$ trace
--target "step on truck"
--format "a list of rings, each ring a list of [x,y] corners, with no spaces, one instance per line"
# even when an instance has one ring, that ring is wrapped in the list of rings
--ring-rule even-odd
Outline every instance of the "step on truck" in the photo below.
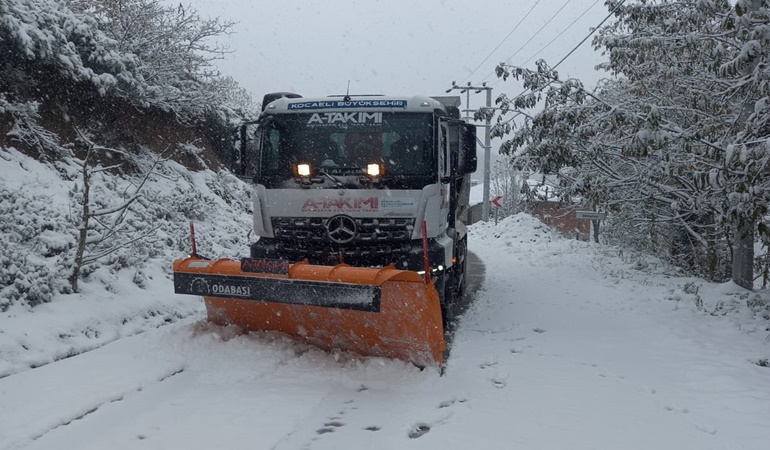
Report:
[[[475,127],[459,118],[460,97],[352,96],[305,98],[293,93],[266,94],[259,119],[239,127],[233,141],[232,171],[253,185],[253,227],[257,240],[251,244],[249,257],[238,260],[207,260],[195,255],[174,262],[175,292],[203,296],[209,320],[219,324],[234,324],[251,331],[279,331],[327,349],[342,349],[362,354],[406,359],[420,365],[443,363],[445,326],[454,319],[456,303],[466,287],[467,222],[471,174],[477,168]]]

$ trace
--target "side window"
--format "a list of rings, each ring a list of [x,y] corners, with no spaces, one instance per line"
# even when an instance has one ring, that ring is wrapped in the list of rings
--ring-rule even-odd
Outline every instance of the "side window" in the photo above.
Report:
[[[457,171],[459,153],[460,151],[460,122],[456,121],[452,121],[449,126],[449,146],[448,153],[449,157],[448,160],[450,173]]]
[[[260,145],[264,131],[256,126],[248,126],[246,134],[247,138],[246,143],[247,165],[247,174],[250,176],[255,176],[259,171],[260,150],[261,150]]]
[[[450,166],[450,158],[448,158],[449,152],[449,128],[447,123],[441,123],[440,130],[440,147],[438,157],[441,177],[451,175]]]
[[[262,152],[263,152],[263,161],[268,162],[265,168],[267,172],[275,173],[279,170],[281,161],[280,154],[280,132],[276,129],[273,128],[266,131],[264,136]]]

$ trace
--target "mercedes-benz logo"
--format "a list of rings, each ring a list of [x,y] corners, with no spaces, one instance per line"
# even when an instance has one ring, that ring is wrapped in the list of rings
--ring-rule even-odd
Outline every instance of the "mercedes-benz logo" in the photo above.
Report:
[[[350,216],[338,215],[329,219],[326,225],[329,238],[334,242],[340,244],[348,243],[354,239],[356,235],[356,222]]]

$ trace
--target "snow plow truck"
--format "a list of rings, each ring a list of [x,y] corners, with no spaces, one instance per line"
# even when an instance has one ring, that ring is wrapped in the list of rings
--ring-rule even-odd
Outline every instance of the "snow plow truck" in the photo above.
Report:
[[[342,96],[307,98],[284,92],[265,95],[259,119],[239,127],[234,138],[232,171],[253,185],[253,227],[258,239],[251,245],[249,258],[210,260],[195,255],[173,262],[175,292],[203,296],[209,321],[219,324],[234,324],[250,331],[279,331],[326,349],[340,349],[367,355],[404,359],[419,365],[442,365],[446,347],[444,330],[455,314],[457,301],[466,287],[467,223],[471,173],[477,169],[476,128],[459,118],[460,97]]]

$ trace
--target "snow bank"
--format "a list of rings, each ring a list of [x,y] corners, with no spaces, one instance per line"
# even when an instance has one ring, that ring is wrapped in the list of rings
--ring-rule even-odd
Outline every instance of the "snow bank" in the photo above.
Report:
[[[195,299],[174,295],[171,280],[171,261],[189,252],[189,220],[196,220],[200,252],[205,255],[235,257],[247,252],[251,220],[250,188],[229,173],[191,172],[172,161],[162,164],[143,189],[124,221],[130,234],[147,232],[148,236],[123,248],[93,247],[87,255],[108,251],[105,256],[84,267],[79,294],[70,294],[67,280],[71,273],[78,232],[79,194],[82,188],[77,161],[64,159],[49,167],[9,147],[0,151],[0,231],[0,341],[0,377],[87,351],[114,340],[160,326],[200,312],[202,307]],[[101,172],[92,179],[91,201],[98,209],[123,204],[127,192],[132,193],[138,183],[134,177],[113,177]],[[94,222],[94,238],[106,231]]]

